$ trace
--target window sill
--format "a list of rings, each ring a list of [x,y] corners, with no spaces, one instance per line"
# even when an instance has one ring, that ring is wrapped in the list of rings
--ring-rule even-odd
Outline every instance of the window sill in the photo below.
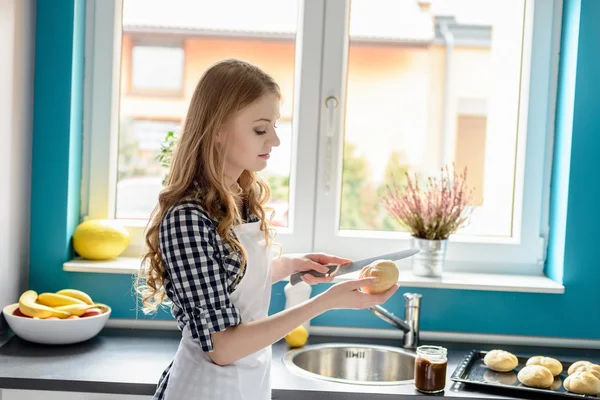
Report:
[[[564,286],[552,280],[541,274],[522,275],[514,274],[488,273],[462,272],[451,271],[445,272],[442,278],[438,279],[415,276],[408,270],[402,269],[400,273],[399,284],[403,286],[425,288],[473,290],[490,291],[535,293],[554,294],[563,294],[565,290]],[[73,259],[63,264],[63,270],[71,272],[125,274],[134,274],[138,272],[140,264],[140,259],[135,257],[120,257],[110,261],[92,261],[79,258]],[[357,278],[359,273],[353,273],[336,278],[334,281],[340,281]]]
[[[413,275],[410,270],[400,269],[399,285],[403,286],[421,288],[453,289],[468,290],[512,292],[555,294],[564,294],[565,290],[564,286],[543,275],[526,275],[495,273],[461,272],[451,271],[445,272],[441,278],[429,278]],[[358,278],[358,273],[351,273],[333,280],[340,281]]]
[[[115,259],[106,261],[95,261],[79,258],[75,258],[63,264],[63,270],[71,272],[102,273],[119,274],[136,274],[139,270],[141,262],[141,259],[137,257],[119,257]]]

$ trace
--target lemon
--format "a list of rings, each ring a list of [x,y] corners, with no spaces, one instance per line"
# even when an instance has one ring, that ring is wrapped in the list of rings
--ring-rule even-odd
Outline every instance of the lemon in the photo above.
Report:
[[[77,226],[73,235],[73,245],[75,250],[81,257],[92,260],[106,260],[114,258],[120,255],[127,247],[130,241],[130,233],[120,224],[114,220],[88,220]]]
[[[305,327],[301,325],[293,330],[285,336],[285,340],[290,347],[300,347],[304,346],[308,339],[309,334]]]

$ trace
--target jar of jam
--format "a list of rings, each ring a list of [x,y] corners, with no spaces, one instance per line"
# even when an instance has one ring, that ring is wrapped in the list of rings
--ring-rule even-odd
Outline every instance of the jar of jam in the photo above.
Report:
[[[435,393],[442,392],[446,386],[447,363],[447,349],[439,346],[419,346],[417,349],[417,355],[415,359],[414,374],[414,385],[417,390],[424,393]]]

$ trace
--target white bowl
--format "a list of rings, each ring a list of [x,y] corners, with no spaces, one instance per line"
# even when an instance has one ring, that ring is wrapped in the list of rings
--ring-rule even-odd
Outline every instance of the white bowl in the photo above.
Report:
[[[13,313],[18,307],[18,302],[4,307],[3,314],[11,330],[19,337],[28,341],[43,344],[55,344],[59,345],[76,343],[88,340],[97,335],[103,328],[108,320],[111,313],[110,307],[102,314],[83,318],[73,319],[48,320],[31,318],[13,315]]]

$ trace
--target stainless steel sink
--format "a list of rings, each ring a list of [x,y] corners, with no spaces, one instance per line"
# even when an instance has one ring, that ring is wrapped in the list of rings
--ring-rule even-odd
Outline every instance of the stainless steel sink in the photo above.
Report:
[[[285,354],[283,360],[285,366],[297,374],[318,379],[346,383],[366,385],[399,385],[412,383],[414,375],[414,354],[400,348],[383,346],[346,344],[322,344],[309,346],[299,349],[290,351]]]

